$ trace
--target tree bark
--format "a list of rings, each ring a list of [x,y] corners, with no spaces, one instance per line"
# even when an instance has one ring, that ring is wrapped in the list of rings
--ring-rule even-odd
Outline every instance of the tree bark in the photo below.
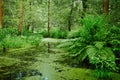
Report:
[[[26,28],[29,32],[30,27],[32,23],[32,19],[31,21],[32,17],[31,19],[32,13],[31,15],[32,11],[32,2],[30,2],[29,5],[30,13],[29,14],[30,18],[29,16],[29,22]]]
[[[86,12],[87,8],[87,0],[83,0],[83,12]]]
[[[48,0],[48,37],[50,37],[50,0]],[[48,41],[48,53],[50,53],[50,45]]]
[[[23,0],[20,0],[20,15],[19,22],[18,31],[18,35],[22,35],[22,31],[23,23]]]
[[[83,10],[82,17],[83,19],[87,10],[87,0],[82,0],[82,5],[83,3],[82,7],[83,5]]]
[[[109,0],[103,0],[103,12],[104,14],[108,14],[109,12]]]
[[[2,27],[2,23],[3,11],[3,0],[0,0],[0,30]]]
[[[3,47],[3,52],[4,54],[7,50],[6,47]]]
[[[72,18],[73,8],[74,0],[72,0],[70,14],[69,12],[68,21],[68,31],[72,31],[71,30],[72,20],[71,22]]]
[[[50,35],[50,0],[48,0],[48,38]]]

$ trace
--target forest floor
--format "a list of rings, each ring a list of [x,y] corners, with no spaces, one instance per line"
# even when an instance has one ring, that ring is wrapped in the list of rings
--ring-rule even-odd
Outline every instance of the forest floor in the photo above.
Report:
[[[0,80],[107,80],[105,79],[99,79],[96,77],[95,76],[96,72],[93,70],[85,68],[79,68],[75,65],[71,66],[72,65],[68,65],[72,62],[66,62],[65,60],[68,53],[61,49],[57,48],[57,45],[62,42],[66,41],[68,39],[59,39],[47,38],[43,38],[41,41],[40,46],[38,47],[23,48],[17,49],[11,49],[7,51],[9,52],[2,54],[0,54]],[[112,73],[112,79],[110,80],[120,80],[120,75],[116,73]]]

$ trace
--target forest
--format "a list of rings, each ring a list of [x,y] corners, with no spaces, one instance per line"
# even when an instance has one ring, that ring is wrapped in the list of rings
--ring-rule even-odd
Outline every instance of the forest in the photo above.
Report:
[[[0,0],[0,80],[120,80],[120,0]]]

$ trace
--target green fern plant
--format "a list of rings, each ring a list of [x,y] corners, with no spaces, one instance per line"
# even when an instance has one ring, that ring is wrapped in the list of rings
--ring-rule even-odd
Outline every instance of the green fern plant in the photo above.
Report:
[[[108,46],[111,47],[116,57],[116,62],[118,68],[119,66],[119,72],[120,70],[120,63],[119,65],[120,59],[120,27],[114,26],[112,27],[111,27],[109,31],[109,35],[107,36],[108,38]]]
[[[86,51],[86,53],[87,53],[89,58],[89,62],[94,65],[95,65],[96,68],[101,70],[114,71],[116,70],[115,57],[114,53],[113,53],[112,49],[104,46],[104,42],[95,42],[95,44],[93,45],[89,45]]]
[[[113,54],[112,48],[111,48],[106,44],[108,43],[106,39],[108,34],[107,28],[105,26],[107,25],[103,23],[105,22],[103,18],[104,17],[98,16],[89,16],[89,15],[85,17],[82,21],[83,26],[78,30],[77,34],[74,34],[72,37],[76,36],[76,39],[71,39],[64,43],[60,47],[64,48],[69,52],[69,56],[72,57],[73,60],[78,61],[75,63],[82,62],[87,59],[88,59],[90,64],[93,64],[95,69],[103,70],[108,71],[114,71],[116,70],[115,57],[114,52]]]

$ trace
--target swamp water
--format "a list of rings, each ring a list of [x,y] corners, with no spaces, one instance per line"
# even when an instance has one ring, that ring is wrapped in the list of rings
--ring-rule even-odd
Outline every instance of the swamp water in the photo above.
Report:
[[[99,79],[94,76],[95,71],[89,69],[81,68],[77,68],[76,66],[72,67],[64,62],[63,62],[67,53],[64,52],[60,50],[55,48],[56,44],[53,39],[52,41],[54,42],[50,42],[50,50],[49,48],[50,53],[46,52],[48,51],[47,45],[49,40],[43,40],[42,45],[40,47],[34,48],[21,49],[15,50],[11,50],[4,54],[1,54],[0,59],[0,80],[106,80],[104,79]],[[120,80],[120,75],[115,73],[110,80]],[[69,63],[71,63],[70,61]]]

